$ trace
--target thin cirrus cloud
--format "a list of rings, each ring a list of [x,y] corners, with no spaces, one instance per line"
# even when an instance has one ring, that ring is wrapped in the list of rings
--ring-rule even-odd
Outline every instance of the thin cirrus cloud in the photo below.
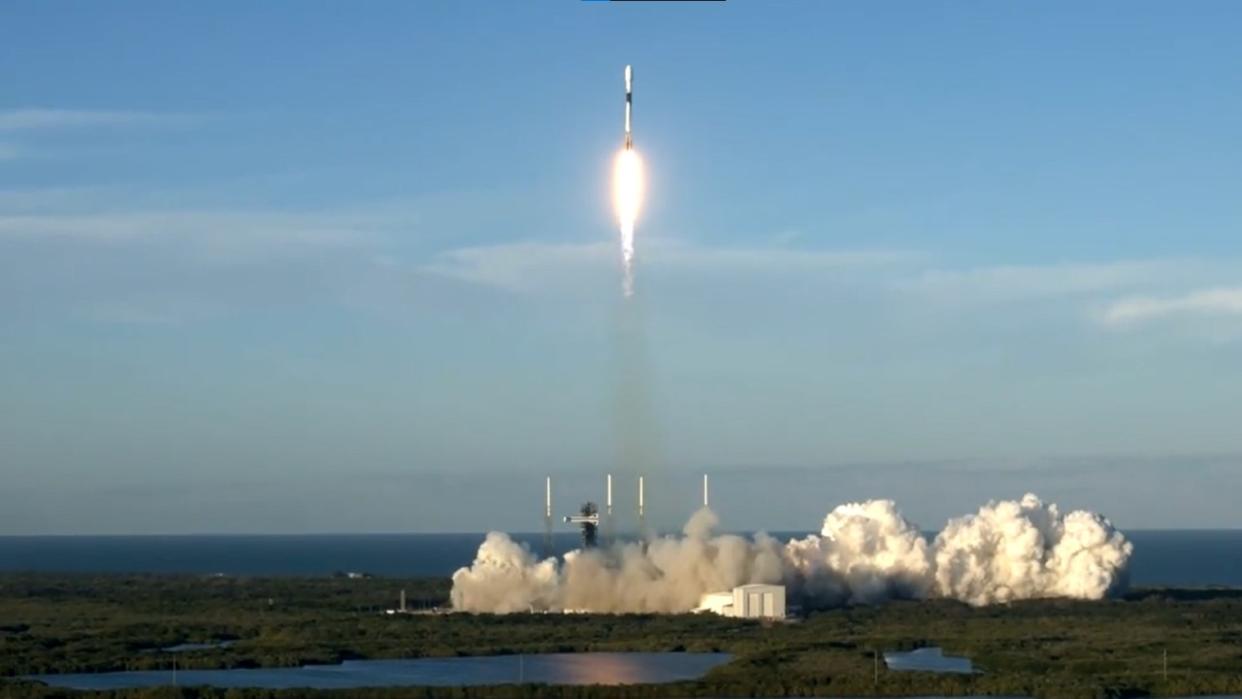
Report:
[[[519,243],[458,248],[441,252],[420,268],[423,273],[468,283],[499,288],[509,291],[525,291],[550,282],[551,278],[571,270],[603,268],[614,262],[616,253],[613,245],[605,243],[555,244],[526,242]]]
[[[29,213],[6,215],[0,211],[0,244],[56,242],[71,245],[64,250],[90,255],[106,249],[159,250],[165,254],[211,266],[245,263],[275,258],[294,259],[307,255],[371,249],[380,235],[377,223],[370,219],[343,214],[304,212],[173,210],[59,214]]]
[[[54,129],[112,126],[149,126],[182,124],[192,121],[195,117],[185,114],[148,112],[140,111],[81,110],[54,108],[21,108],[0,111],[0,132],[8,132]]]
[[[859,284],[881,286],[929,301],[956,303],[991,304],[1031,299],[1098,295],[1121,292],[1150,290],[1204,278],[1212,273],[1211,264],[1189,259],[1120,260],[1100,262],[956,267],[932,254],[901,250],[813,250],[784,247],[726,247],[665,239],[646,245],[639,252],[639,267],[653,269],[666,268],[699,275],[762,273],[774,274],[845,275]],[[577,271],[614,264],[619,253],[612,243],[561,244],[525,242],[453,249],[441,252],[421,268],[426,272],[453,279],[515,291],[530,290],[573,278]]]
[[[583,271],[601,271],[617,264],[619,252],[612,242],[564,243],[523,242],[452,249],[441,252],[420,269],[426,273],[459,281],[493,287],[509,291],[531,291],[571,279]],[[814,251],[779,247],[723,247],[668,240],[646,245],[639,253],[641,267],[675,269],[680,272],[710,275],[716,273],[747,273],[844,272],[850,270],[874,270],[909,265],[923,256],[911,252],[875,250]]]
[[[932,298],[965,298],[991,302],[1035,298],[1081,295],[1147,287],[1174,279],[1200,274],[1202,265],[1192,260],[1157,260],[1122,260],[1099,262],[1065,262],[1030,265],[994,265],[962,269],[930,269],[901,284],[902,288]]]
[[[1102,317],[1105,323],[1112,326],[1126,326],[1167,319],[1185,317],[1203,317],[1242,316],[1242,287],[1216,287],[1197,290],[1178,295],[1164,296],[1132,296],[1115,301],[1104,310]]]
[[[735,248],[662,240],[640,251],[640,269],[664,269],[701,278],[760,274],[782,278],[798,274],[843,281],[881,293],[895,292],[908,302],[964,309],[1032,303],[1054,303],[1071,316],[1099,322],[1106,327],[1124,326],[1178,316],[1217,317],[1231,315],[1242,317],[1242,287],[1224,286],[1237,266],[1230,261],[1178,258],[960,267],[930,254],[902,251],[811,251],[780,247]],[[578,282],[583,274],[599,277],[615,264],[618,253],[612,243],[554,244],[529,242],[443,250],[420,268],[423,273],[512,292],[529,292]],[[1175,290],[1189,287],[1201,290],[1178,294]]]
[[[140,250],[212,269],[235,263],[310,259],[321,265],[326,255],[347,265],[364,258],[384,267],[516,293],[594,286],[614,277],[619,253],[612,239],[560,243],[535,240],[429,251],[408,249],[413,217],[409,210],[365,207],[348,210],[318,210],[98,209],[101,192],[72,190],[0,191],[0,241],[15,255],[43,242],[59,245],[59,254],[96,254],[105,250]],[[798,278],[800,288],[812,288],[816,281],[847,285],[886,302],[962,310],[1030,303],[1052,304],[1053,312],[1083,318],[1105,327],[1127,326],[1175,316],[1242,316],[1242,287],[1229,285],[1238,267],[1233,261],[1196,258],[1140,259],[1019,265],[960,266],[942,255],[906,250],[827,250],[785,245],[733,246],[670,238],[649,239],[639,250],[640,269],[654,277],[729,284]],[[134,321],[132,313],[105,313]]]

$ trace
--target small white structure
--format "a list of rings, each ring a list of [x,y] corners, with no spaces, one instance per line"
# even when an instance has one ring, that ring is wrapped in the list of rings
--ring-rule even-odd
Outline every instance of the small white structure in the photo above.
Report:
[[[750,584],[737,587],[730,592],[720,592],[703,595],[695,612],[710,612],[725,616],[739,618],[756,618],[783,619],[786,615],[786,600],[785,587],[781,585],[761,584]]]
[[[784,618],[786,613],[785,587],[781,585],[759,584],[752,584],[733,588],[733,616],[744,618]]]

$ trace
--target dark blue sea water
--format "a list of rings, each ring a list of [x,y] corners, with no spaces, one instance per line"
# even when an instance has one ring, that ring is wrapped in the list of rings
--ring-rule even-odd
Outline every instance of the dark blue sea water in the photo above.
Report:
[[[368,534],[354,535],[243,536],[227,535],[156,536],[38,536],[0,537],[0,570],[105,572],[218,573],[237,575],[325,575],[340,571],[355,571],[384,576],[448,576],[457,568],[469,564],[483,538],[483,534]],[[1242,530],[1140,530],[1125,532],[1136,546],[1131,568],[1131,584],[1137,586],[1242,586]],[[563,552],[578,546],[577,536],[562,532],[554,537],[554,550]],[[536,551],[542,550],[542,534],[517,535]],[[778,533],[780,539],[802,534]]]

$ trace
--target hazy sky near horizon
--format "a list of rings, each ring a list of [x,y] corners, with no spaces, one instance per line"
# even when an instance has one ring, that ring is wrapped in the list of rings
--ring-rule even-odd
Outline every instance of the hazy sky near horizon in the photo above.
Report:
[[[651,472],[662,520],[672,525],[695,504],[698,472],[716,473],[716,501],[729,528],[814,529],[837,502],[889,496],[928,530],[991,499],[1037,492],[1066,506],[1099,509],[1123,527],[1242,527],[1242,169],[1242,6],[1235,2],[607,3],[579,2],[73,2],[9,0],[0,12],[0,320],[0,534],[69,533],[538,530],[544,472],[556,475],[558,510],[594,494],[601,473]],[[635,143],[648,165],[648,201],[637,230],[638,295],[623,305],[608,171],[622,134],[622,66],[635,65]],[[637,440],[643,464],[623,463]]]

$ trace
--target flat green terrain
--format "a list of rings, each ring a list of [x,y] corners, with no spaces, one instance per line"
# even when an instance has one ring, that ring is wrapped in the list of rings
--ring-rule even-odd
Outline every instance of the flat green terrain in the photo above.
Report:
[[[395,606],[403,588],[413,609],[445,602],[448,580],[0,574],[0,678],[0,697],[297,697],[522,697],[827,696],[975,694],[1070,697],[1218,694],[1242,693],[1242,591],[1137,590],[1124,599],[1100,602],[1036,601],[978,609],[948,601],[905,602],[820,612],[794,623],[762,624],[709,616],[474,615],[385,615],[380,610]],[[177,653],[179,668],[290,666],[347,659],[582,651],[727,651],[738,657],[697,682],[624,687],[553,687],[405,688],[316,692],[174,688],[91,693],[50,689],[12,679],[23,674],[169,668],[170,655],[151,650],[184,642],[235,640],[228,648]],[[873,653],[928,645],[970,657],[983,675],[960,676],[877,671]]]

